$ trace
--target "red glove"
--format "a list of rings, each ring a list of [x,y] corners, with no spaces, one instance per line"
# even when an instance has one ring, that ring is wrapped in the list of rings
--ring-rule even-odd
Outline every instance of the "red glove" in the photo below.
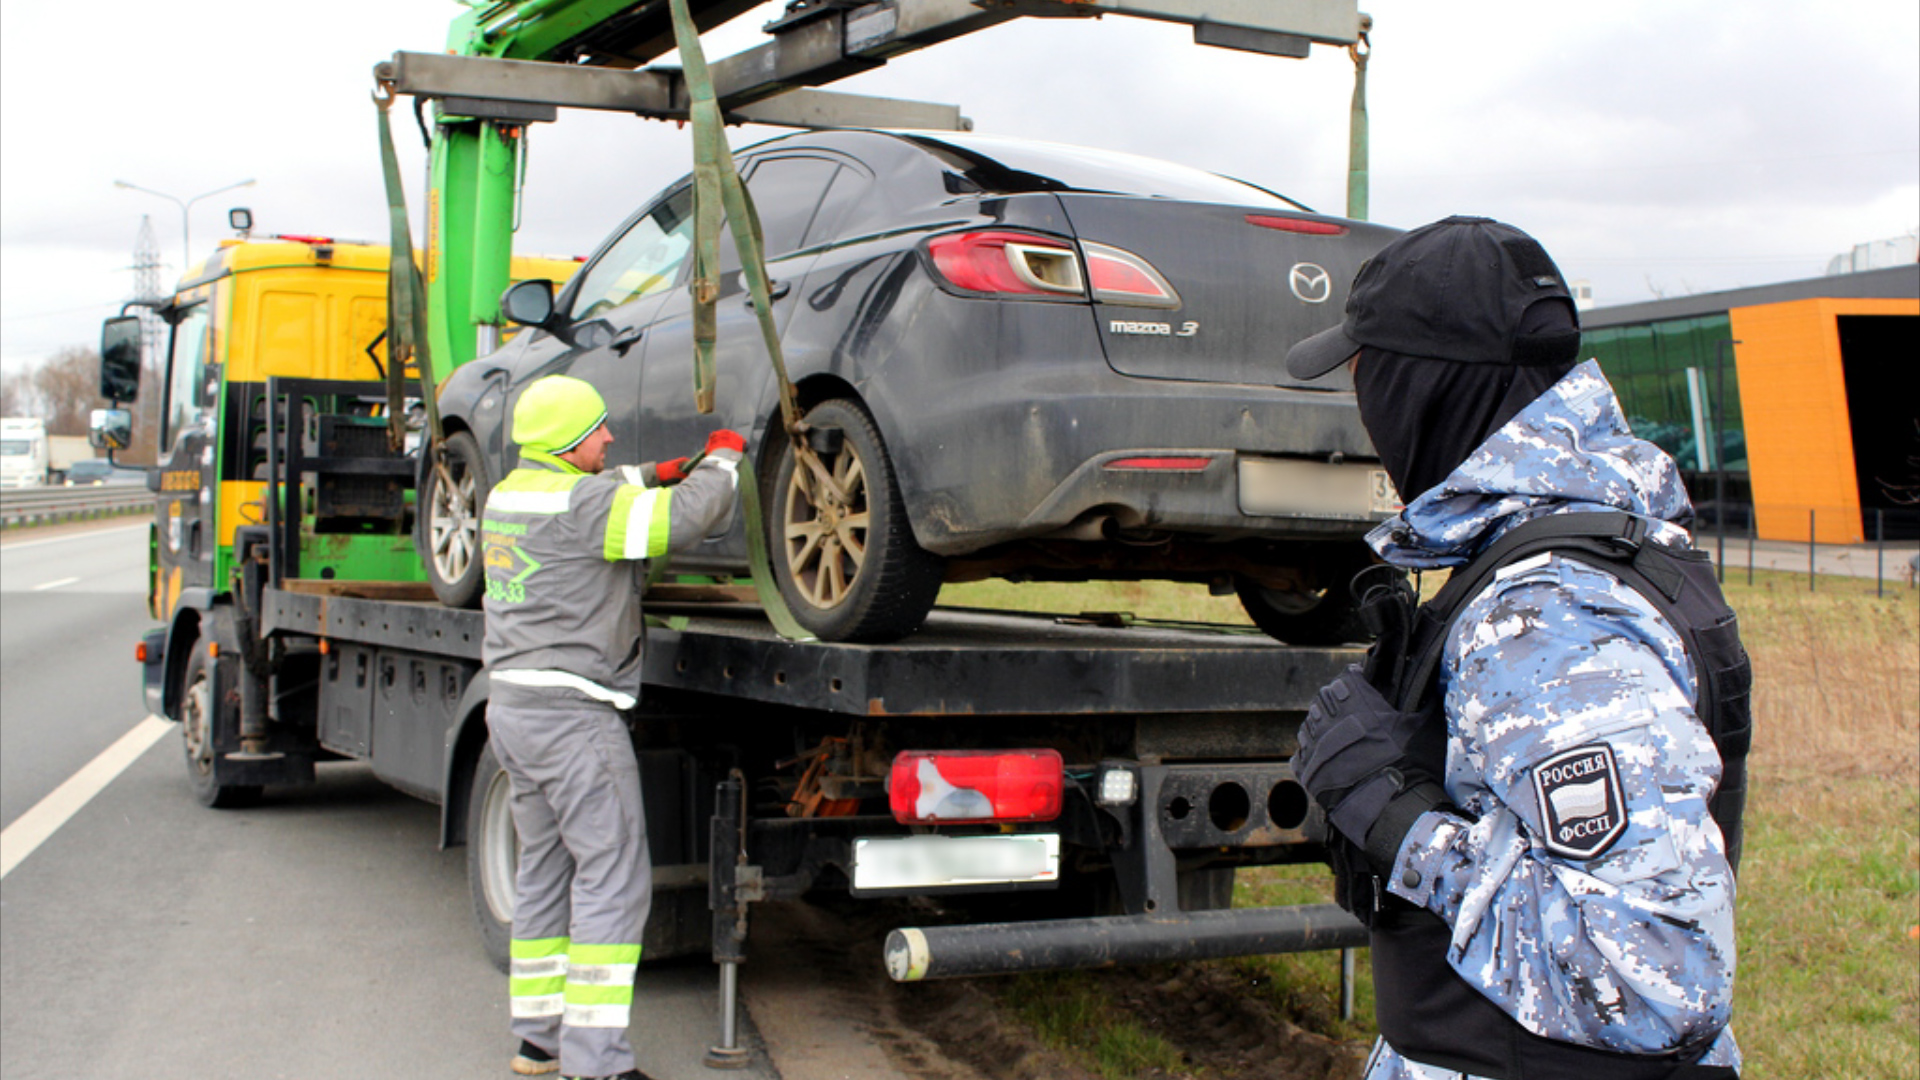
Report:
[[[667,461],[658,463],[655,468],[656,476],[660,484],[673,484],[685,479],[688,471],[689,458],[681,457]]]
[[[744,455],[745,443],[743,437],[737,433],[726,429],[720,429],[709,436],[704,452],[709,455],[717,450],[730,450]]]

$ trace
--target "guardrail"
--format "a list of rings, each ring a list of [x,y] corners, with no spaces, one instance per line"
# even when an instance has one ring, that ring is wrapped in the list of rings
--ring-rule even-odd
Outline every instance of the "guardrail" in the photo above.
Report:
[[[0,526],[9,529],[22,526],[104,517],[136,512],[151,512],[156,495],[143,485],[122,483],[79,487],[36,487],[0,490]]]

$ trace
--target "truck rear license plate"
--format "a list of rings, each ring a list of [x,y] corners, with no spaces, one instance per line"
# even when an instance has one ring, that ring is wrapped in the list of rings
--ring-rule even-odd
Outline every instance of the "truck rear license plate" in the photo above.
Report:
[[[1334,464],[1302,460],[1242,457],[1238,462],[1240,510],[1249,515],[1371,520],[1390,516],[1401,508],[1399,498],[1383,469],[1361,465]]]
[[[891,838],[858,838],[854,840],[852,888],[857,892],[896,889],[929,888],[1056,881],[1059,875],[1060,837],[1056,834],[1010,834],[1002,835],[956,837],[931,835]]]

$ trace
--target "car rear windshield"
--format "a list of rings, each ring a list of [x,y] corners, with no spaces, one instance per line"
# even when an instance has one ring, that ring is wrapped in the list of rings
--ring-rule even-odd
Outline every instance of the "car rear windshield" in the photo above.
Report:
[[[950,164],[982,191],[997,193],[1057,190],[1098,192],[1312,212],[1308,207],[1277,193],[1255,185],[1180,164],[1123,153],[1057,144],[944,134],[940,137],[914,136],[913,140]]]

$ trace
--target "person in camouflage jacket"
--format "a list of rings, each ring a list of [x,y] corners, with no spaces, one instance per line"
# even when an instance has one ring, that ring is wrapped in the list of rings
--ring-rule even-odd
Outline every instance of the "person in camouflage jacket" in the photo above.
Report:
[[[1295,771],[1380,891],[1371,919],[1380,1038],[1366,1066],[1366,1080],[1733,1077],[1741,1059],[1729,1023],[1734,975],[1734,874],[1723,833],[1707,805],[1722,777],[1722,757],[1697,712],[1703,687],[1680,632],[1637,591],[1593,564],[1548,552],[1504,566],[1448,627],[1436,681],[1445,745],[1424,753],[1405,734],[1415,723],[1354,669],[1326,689],[1303,725]],[[1692,510],[1673,459],[1633,434],[1597,362],[1577,363],[1577,318],[1557,269],[1531,236],[1484,218],[1451,218],[1399,237],[1359,272],[1343,324],[1300,344],[1288,356],[1293,375],[1313,379],[1345,366],[1385,467],[1409,502],[1367,538],[1387,564],[1417,570],[1461,567],[1521,522],[1548,515],[1620,510],[1643,519],[1648,541],[1686,547]]]

